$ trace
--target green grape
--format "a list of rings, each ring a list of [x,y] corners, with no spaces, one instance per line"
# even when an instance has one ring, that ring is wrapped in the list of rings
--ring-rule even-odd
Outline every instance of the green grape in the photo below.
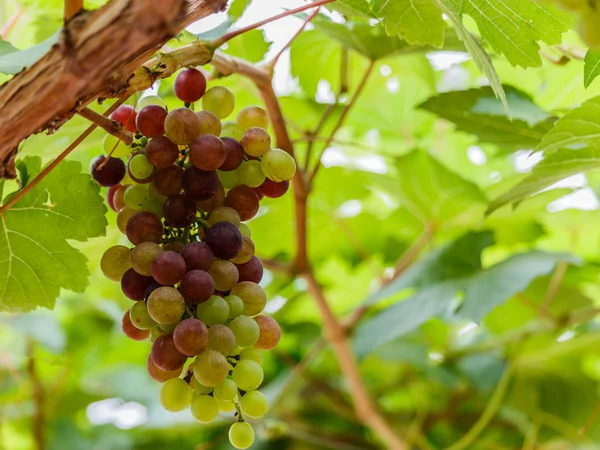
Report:
[[[239,273],[237,267],[229,261],[218,260],[214,260],[208,272],[213,279],[215,288],[220,291],[227,291],[233,288],[239,279]]]
[[[154,326],[150,331],[150,341],[153,342],[159,337],[167,332],[165,332],[165,331],[160,328],[160,326]],[[146,302],[141,302],[144,303]]]
[[[219,352],[226,356],[230,355],[236,346],[236,341],[233,333],[227,326],[218,324],[211,326],[208,331],[209,333],[209,341],[208,348]]]
[[[236,344],[243,348],[253,346],[258,340],[260,336],[260,329],[257,323],[250,317],[241,315],[232,320],[228,325],[235,337]]]
[[[219,119],[216,115],[209,111],[200,111],[195,113],[200,121],[201,126],[200,130],[200,135],[209,134],[216,136],[220,136],[222,129],[222,125]]]
[[[192,365],[194,375],[198,382],[207,387],[214,387],[220,384],[227,377],[229,370],[229,364],[224,355],[219,352],[212,350],[206,350],[197,356]]]
[[[183,297],[176,288],[166,286],[158,288],[151,293],[147,302],[148,314],[158,323],[166,326],[177,325],[175,322],[179,321],[185,310],[185,302]]]
[[[158,244],[151,242],[143,242],[135,246],[130,253],[130,263],[134,270],[141,275],[148,276],[152,276],[152,264],[157,255],[163,252],[163,249]]]
[[[237,124],[243,129],[246,130],[250,128],[257,127],[264,129],[267,129],[268,125],[268,118],[267,113],[264,109],[257,106],[249,106],[244,108],[237,114],[236,119]]]
[[[104,151],[107,155],[109,154],[113,157],[117,158],[121,158],[127,155],[132,149],[123,142],[116,137],[112,135],[108,134],[103,139],[103,147]]]
[[[240,360],[252,360],[258,363],[258,364],[262,364],[263,362],[263,357],[262,352],[254,347],[247,347],[249,348],[245,348],[239,353]]]
[[[251,260],[255,253],[255,246],[252,240],[248,237],[244,236],[243,239],[242,248],[238,254],[234,257],[229,260],[235,264],[245,264]]]
[[[233,319],[243,314],[244,308],[244,304],[242,300],[238,296],[232,295],[227,296],[223,299],[228,303],[229,307],[229,319]]]
[[[242,184],[241,179],[241,174],[240,167],[234,170],[230,171],[222,171],[218,170],[216,171],[220,182],[225,189],[231,189],[238,186]]]
[[[217,400],[219,406],[219,410],[226,413],[232,411],[236,408],[235,407],[234,403],[231,401],[227,401]]]
[[[240,355],[240,353],[242,350],[242,348],[238,346],[236,346],[232,352],[231,351],[230,356],[235,356]]]
[[[296,164],[292,156],[283,150],[277,149],[271,149],[264,154],[262,158],[261,165],[263,172],[266,176],[268,178],[273,181],[278,182],[289,180],[293,177],[296,171]]]
[[[117,215],[117,225],[122,234],[126,234],[126,226],[128,221],[137,211],[133,209],[128,207],[123,207]]]
[[[206,302],[200,303],[197,307],[197,316],[205,325],[210,326],[218,324],[223,324],[228,320],[229,314],[229,304],[222,298],[213,294]]]
[[[240,173],[240,179],[243,184],[249,187],[254,188],[258,187],[265,181],[266,177],[262,170],[262,167],[260,162],[256,160],[245,161],[241,166]]]
[[[232,138],[240,142],[244,134],[244,130],[238,125],[234,122],[227,121],[222,124],[222,129],[220,137],[227,137]]]
[[[121,245],[117,245],[106,250],[101,259],[100,266],[103,273],[107,278],[113,281],[120,281],[126,271],[131,267],[130,260],[130,249]]]
[[[235,209],[229,207],[221,206],[213,210],[208,218],[207,223],[210,225],[223,221],[233,223],[236,227],[240,227],[241,221],[239,214]]]
[[[191,385],[194,391],[197,395],[204,395],[209,394],[214,390],[212,389],[214,388],[205,386],[198,382],[198,380],[194,377],[192,377],[191,381]]]
[[[142,204],[142,210],[147,211],[154,213],[157,217],[162,218],[163,216],[163,212],[164,204],[165,200],[160,198],[156,197],[149,196],[147,200]]]
[[[246,237],[251,238],[251,231],[248,225],[244,223],[241,223],[239,227],[239,229],[242,235]]]
[[[128,187],[124,194],[124,199],[126,206],[134,210],[138,211],[142,210],[145,203],[149,197],[149,193],[147,187],[143,185],[136,184]]]
[[[233,370],[232,374],[232,378],[240,389],[244,391],[249,391],[257,389],[262,383],[264,376],[261,366],[255,361],[248,359],[239,361]]]
[[[144,180],[151,176],[154,169],[154,167],[148,160],[145,154],[139,153],[131,157],[128,163],[128,167],[131,174],[134,177],[141,180]]]
[[[191,401],[191,412],[194,417],[197,420],[202,423],[208,423],[213,421],[218,416],[219,410],[219,406],[217,401],[214,397],[207,395],[199,395],[194,397]]]
[[[218,117],[222,119],[231,114],[235,106],[235,99],[233,93],[227,88],[223,86],[214,86],[206,91],[202,99],[202,106],[204,110],[212,112]]]
[[[147,95],[140,98],[138,102],[136,107],[137,111],[141,111],[145,106],[152,105],[157,105],[163,107],[161,108],[167,109],[167,105],[162,98],[156,95]]]
[[[230,294],[239,296],[244,303],[244,315],[253,316],[259,314],[264,308],[266,304],[266,295],[263,288],[257,284],[249,281],[245,281],[237,284],[232,288]]]
[[[189,385],[185,380],[178,378],[172,378],[163,383],[160,393],[160,401],[162,405],[167,411],[174,412],[182,411],[189,406],[192,399],[192,391]]]
[[[155,328],[157,324],[150,316],[148,312],[147,307],[144,301],[137,301],[130,310],[130,319],[133,325],[137,328],[143,330],[151,330]]]
[[[247,130],[244,134],[240,142],[245,152],[249,155],[256,157],[262,156],[270,149],[271,143],[270,135],[264,129],[255,127]]]
[[[265,415],[267,411],[268,407],[268,400],[265,395],[258,391],[249,391],[241,398],[240,403],[241,406],[246,415],[252,418],[259,418]]]
[[[237,449],[247,449],[253,444],[255,436],[254,431],[252,427],[249,423],[245,422],[236,422],[230,427],[229,434],[229,439],[231,444]]]
[[[213,394],[216,399],[224,401],[232,401],[237,394],[237,385],[233,380],[229,379],[225,379],[224,381],[214,388]]]

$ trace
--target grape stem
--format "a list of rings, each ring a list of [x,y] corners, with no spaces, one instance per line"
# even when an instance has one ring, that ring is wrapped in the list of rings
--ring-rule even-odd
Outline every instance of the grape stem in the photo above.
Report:
[[[94,123],[107,132],[120,140],[127,145],[131,145],[133,141],[133,134],[127,130],[120,124],[86,107],[78,112],[79,115]]]

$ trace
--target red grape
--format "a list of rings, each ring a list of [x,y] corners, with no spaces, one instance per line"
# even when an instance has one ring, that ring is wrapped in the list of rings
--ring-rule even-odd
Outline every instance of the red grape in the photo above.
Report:
[[[178,378],[182,371],[183,367],[172,371],[166,371],[156,366],[152,360],[151,355],[148,355],[147,364],[147,371],[151,378],[158,382],[163,383],[172,378]]]
[[[165,202],[163,208],[163,214],[168,225],[179,228],[185,227],[193,223],[196,217],[196,213],[197,211],[195,202],[185,194],[180,194],[169,197]]]
[[[207,200],[214,196],[217,192],[219,187],[219,182],[218,177],[215,171],[203,171],[193,166],[189,166],[185,171],[183,176],[182,185],[185,193],[194,200]]]
[[[278,198],[284,195],[288,191],[289,187],[289,181],[275,182],[267,178],[266,178],[262,185],[258,188],[263,195],[270,198]]]
[[[192,270],[185,274],[180,284],[179,289],[186,302],[191,305],[195,305],[203,302],[209,299],[213,293],[214,289],[214,283],[211,276],[206,272],[202,270]]]
[[[143,300],[147,288],[151,285],[153,281],[152,277],[140,275],[132,268],[131,268],[126,271],[121,280],[121,288],[123,292],[129,299],[137,301]]]
[[[165,285],[174,285],[182,280],[186,272],[186,265],[185,261],[181,255],[172,251],[165,251],[158,254],[152,264],[152,277],[159,283]]]
[[[114,201],[114,196],[116,192],[121,186],[120,184],[116,184],[116,185],[111,186],[108,188],[107,195],[107,202],[110,207],[113,211],[117,212],[119,211],[116,207]]]
[[[148,161],[155,167],[161,169],[166,168],[175,163],[179,155],[179,149],[177,145],[164,136],[157,136],[149,141],[145,150]]]
[[[221,138],[224,145],[224,149],[226,154],[226,159],[219,168],[220,170],[225,171],[231,171],[237,169],[241,165],[244,160],[244,151],[242,145],[236,140],[232,138],[226,137]]]
[[[207,326],[199,320],[194,318],[189,318],[180,322],[175,329],[173,335],[174,344],[180,353],[189,356],[195,356],[203,352],[208,347],[209,339],[209,334]]]
[[[162,136],[165,132],[164,126],[164,122],[168,114],[166,110],[160,106],[156,105],[147,105],[138,114],[136,120],[137,128],[141,134],[149,138],[153,138],[158,136]]]
[[[153,213],[146,211],[140,211],[131,216],[127,222],[126,229],[126,234],[131,243],[135,245],[144,242],[150,242],[159,243],[162,237],[163,231],[163,226],[159,218]]]
[[[257,195],[249,188],[245,186],[237,186],[229,191],[226,196],[224,201],[224,205],[235,209],[239,214],[242,221],[247,221],[257,214],[259,207],[259,200]]]
[[[236,264],[239,274],[239,282],[250,281],[258,284],[262,280],[263,274],[263,268],[262,264],[259,259],[255,256],[253,256],[250,261],[244,264]]]
[[[208,271],[214,259],[214,255],[211,249],[207,244],[200,242],[191,242],[182,249],[181,254],[186,262],[187,271],[197,270]]]
[[[259,326],[260,332],[259,340],[254,345],[254,347],[264,350],[269,350],[273,348],[278,344],[281,337],[281,330],[279,325],[276,320],[269,316],[261,315],[254,317],[254,319]]]
[[[206,90],[206,79],[200,71],[193,68],[188,68],[181,71],[176,77],[174,83],[174,91],[176,96],[182,101],[190,103],[198,101],[204,94]]]
[[[102,186],[112,186],[120,183],[126,172],[126,167],[124,162],[119,158],[109,157],[107,163],[100,167],[107,158],[103,155],[99,155],[91,161],[90,168],[90,172],[93,178]]]
[[[182,368],[187,360],[187,356],[178,351],[173,341],[173,334],[165,334],[158,337],[153,343],[151,351],[151,357],[154,364],[159,368],[165,371],[174,371]]]
[[[212,171],[217,169],[225,162],[227,155],[222,141],[218,137],[208,134],[198,136],[190,146],[190,158],[193,165],[197,168],[206,171]]]
[[[216,257],[225,260],[235,257],[240,251],[242,247],[242,236],[237,226],[229,222],[221,221],[222,222],[217,222],[209,228],[206,234],[206,242],[210,247]]]
[[[182,188],[183,170],[179,165],[175,164],[155,171],[152,183],[157,193],[164,196],[170,196],[179,194]]]
[[[122,322],[121,326],[122,330],[126,336],[133,340],[139,341],[144,340],[148,338],[150,334],[150,330],[141,330],[134,326],[130,318],[130,312],[128,309],[122,317]]]
[[[109,117],[110,119],[119,123],[123,126],[129,131],[134,133],[137,129],[136,125],[136,121],[137,113],[133,107],[125,104],[118,107]]]

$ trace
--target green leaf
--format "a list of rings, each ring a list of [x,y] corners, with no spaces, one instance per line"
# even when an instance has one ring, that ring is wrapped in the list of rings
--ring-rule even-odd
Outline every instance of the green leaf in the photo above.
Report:
[[[324,5],[331,10],[337,11],[349,18],[358,17],[374,17],[368,0],[338,0],[331,4]]]
[[[20,51],[16,48],[9,42],[0,39],[0,56],[16,52]]]
[[[67,243],[68,238],[86,242],[88,238],[104,235],[107,222],[104,216],[106,212],[99,185],[87,174],[81,173],[81,163],[65,160],[9,210],[0,216],[0,309],[12,311],[27,311],[41,305],[51,309],[62,288],[77,292],[83,292],[86,286],[89,273],[85,256]],[[24,161],[31,176],[39,172],[41,164],[40,157],[26,157]]]
[[[234,56],[242,58],[251,62],[258,62],[262,60],[270,47],[270,43],[266,42],[264,32],[261,30],[252,30],[228,42],[226,53]]]
[[[584,87],[588,88],[593,81],[600,73],[600,50],[596,49],[588,49],[584,59]]]
[[[252,1],[253,0],[234,0],[229,7],[227,11],[228,17],[231,22],[236,22],[244,13]]]
[[[460,9],[455,12],[471,16],[477,24],[482,37],[495,50],[506,57],[511,64],[526,67],[541,67],[540,47],[537,41],[543,41],[551,45],[561,43],[561,33],[569,30],[574,20],[574,16],[540,0],[505,0],[501,2],[490,0],[464,0]]]
[[[48,52],[53,45],[57,42],[60,35],[60,30],[49,38],[42,42],[34,46],[27,49],[3,54],[0,51],[0,73],[13,75],[30,66],[39,60],[42,56]]]
[[[565,178],[585,171],[600,167],[600,148],[598,149],[590,149],[570,150],[564,149],[545,156],[543,160],[534,167],[530,175],[504,194],[495,199],[490,203],[486,214],[490,214],[499,208],[511,202],[516,203],[540,191]]]
[[[447,25],[442,16],[442,12],[437,5],[435,0],[398,0],[394,1],[386,0],[374,0],[373,5],[373,10],[376,15],[382,19],[387,33],[391,36],[397,35],[401,37],[411,44],[430,45],[434,47],[441,48],[444,41],[444,31]]]
[[[508,86],[504,87],[507,102],[512,118],[508,115],[501,101],[497,99],[491,88],[488,86],[464,91],[451,91],[431,98],[424,102],[420,107],[454,123],[459,130],[476,135],[480,141],[492,143],[512,151],[520,149],[535,148],[547,132],[551,129],[553,120],[548,113],[539,108],[529,96],[515,88]]]

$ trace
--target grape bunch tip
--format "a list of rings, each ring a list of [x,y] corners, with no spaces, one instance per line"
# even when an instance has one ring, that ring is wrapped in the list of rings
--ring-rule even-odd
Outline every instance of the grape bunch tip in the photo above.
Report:
[[[280,340],[281,330],[275,319],[261,314],[268,300],[260,284],[264,268],[256,256],[250,230],[245,223],[256,215],[263,197],[278,198],[286,193],[297,168],[294,159],[284,151],[271,148],[266,111],[256,105],[241,109],[234,121],[222,123],[235,109],[234,93],[222,86],[209,87],[201,71],[189,67],[179,72],[174,81],[174,93],[185,105],[167,112],[164,100],[155,95],[143,96],[136,106],[122,105],[109,117],[136,135],[130,147],[109,134],[103,140],[105,155],[98,155],[90,165],[91,174],[100,185],[108,187],[107,203],[117,214],[117,226],[133,246],[117,245],[106,250],[101,260],[101,270],[108,279],[121,283],[122,293],[135,303],[122,317],[122,331],[133,340],[151,340],[152,346],[147,361],[147,370],[150,377],[162,384],[159,401],[167,411],[178,412],[189,407],[193,417],[201,423],[212,422],[219,413],[235,412],[235,422],[228,431],[231,444],[240,449],[251,447],[255,433],[247,418],[258,419],[268,411],[267,397],[257,390],[263,382],[262,351],[274,348]],[[201,101],[202,111],[195,112],[189,107]]]

